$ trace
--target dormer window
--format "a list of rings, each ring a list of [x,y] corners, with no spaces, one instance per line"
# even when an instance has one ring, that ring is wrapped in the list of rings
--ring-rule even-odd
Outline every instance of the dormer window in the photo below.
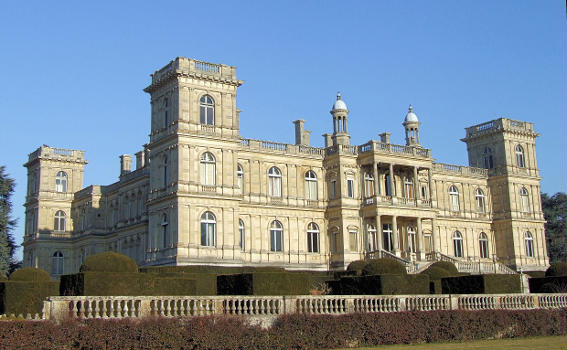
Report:
[[[200,123],[207,125],[215,125],[214,114],[214,101],[212,97],[208,95],[203,95],[200,100]]]

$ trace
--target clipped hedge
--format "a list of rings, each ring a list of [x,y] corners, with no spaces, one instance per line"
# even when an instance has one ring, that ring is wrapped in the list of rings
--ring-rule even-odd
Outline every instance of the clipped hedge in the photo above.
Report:
[[[332,281],[328,284],[332,294],[337,295],[396,295],[419,294],[429,294],[429,277],[426,275],[375,275],[373,276],[347,276],[343,277],[338,281]]]
[[[444,294],[492,294],[515,293],[521,293],[521,276],[517,274],[512,275],[508,274],[486,274],[482,275],[475,275],[441,278],[442,292]]]
[[[548,277],[554,277],[567,276],[567,262],[556,262],[558,263],[551,264],[549,268],[546,271],[545,276]]]
[[[254,273],[229,275],[221,275],[217,276],[217,295],[304,295],[308,294],[311,287],[311,280],[308,274],[304,273],[299,273],[277,272],[273,273],[267,272],[258,272]]]
[[[49,296],[55,296],[59,295],[59,283],[50,281],[46,282],[35,282],[17,281],[8,281],[0,282],[0,314],[20,314],[24,315],[29,314],[41,313],[43,306],[43,301]]]
[[[529,278],[529,288],[531,293],[567,293],[567,276],[560,276],[556,277]]]
[[[50,282],[50,277],[49,273],[41,269],[32,267],[25,267],[17,270],[12,273],[9,278],[10,281],[31,282],[39,283],[44,282]]]
[[[457,276],[459,273],[457,268],[454,263],[445,261],[438,261],[432,264],[431,264],[429,268],[438,268],[446,270],[450,275],[451,276]]]
[[[363,270],[365,266],[366,266],[368,262],[364,260],[358,260],[351,262],[347,267],[347,271],[350,274],[359,276],[362,275]]]
[[[429,293],[434,294],[442,294],[442,288],[441,279],[444,278],[453,276],[452,273],[445,269],[437,266],[432,265],[424,271],[421,274],[429,276],[430,281],[429,284]]]
[[[63,275],[61,278],[59,291],[61,295],[80,296],[115,296],[124,295],[128,296],[169,295],[196,295],[196,283],[194,279],[167,277],[162,277],[148,274],[132,273],[96,272],[85,272],[71,275]]]
[[[383,275],[387,274],[400,275],[407,275],[407,271],[405,267],[400,263],[392,259],[384,258],[379,259],[375,259],[369,260],[362,270],[362,275]]]
[[[87,257],[81,266],[79,272],[111,272],[134,273],[138,272],[138,266],[134,260],[125,255],[110,251]]]
[[[146,267],[140,268],[140,272],[144,273],[175,274],[185,274],[189,273],[196,274],[204,273],[219,274],[236,274],[258,272],[286,272],[285,268],[267,266],[263,267],[251,266],[238,266],[234,267],[226,266],[200,265],[189,265],[187,266],[164,266]]]
[[[2,348],[7,350],[18,349],[138,349],[142,350],[165,349],[179,350],[184,349],[316,349],[370,347],[387,344],[412,343],[427,343],[481,339],[539,336],[559,336],[567,333],[567,309],[552,310],[524,310],[510,311],[496,310],[474,311],[445,311],[351,314],[338,316],[293,314],[279,317],[273,326],[268,328],[248,324],[244,318],[226,317],[163,318],[107,320],[94,319],[69,321],[58,324],[48,321],[22,321],[0,322]]]

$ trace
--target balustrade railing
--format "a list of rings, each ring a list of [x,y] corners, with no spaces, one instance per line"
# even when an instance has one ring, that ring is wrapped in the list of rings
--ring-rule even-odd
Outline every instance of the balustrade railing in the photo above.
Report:
[[[305,314],[333,314],[449,310],[481,310],[500,309],[511,310],[563,308],[567,307],[567,293],[556,294],[480,294],[458,295],[330,295],[312,296],[306,295],[292,296],[130,296],[105,297],[101,296],[66,296],[48,297],[44,303],[42,319],[61,320],[68,318],[98,318],[102,319],[156,317],[187,317],[213,315],[239,315],[251,317],[273,317],[284,314],[300,313]]]

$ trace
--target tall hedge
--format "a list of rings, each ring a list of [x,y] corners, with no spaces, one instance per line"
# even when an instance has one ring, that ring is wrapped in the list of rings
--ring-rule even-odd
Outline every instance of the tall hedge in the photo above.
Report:
[[[337,295],[395,295],[418,294],[429,294],[429,277],[426,275],[375,275],[373,276],[346,276],[335,282],[330,282],[329,285],[332,294]]]
[[[16,270],[12,273],[9,280],[0,281],[0,314],[20,314],[24,315],[29,314],[41,313],[43,306],[43,301],[49,296],[55,296],[59,295],[59,283],[54,281],[50,281],[50,275],[45,271],[37,268],[27,267]]]
[[[291,273],[285,272],[267,273],[260,273],[256,273],[229,275],[219,275],[217,278],[217,291],[219,295],[303,295],[308,294],[311,287],[311,280],[308,274],[304,273]]]
[[[556,262],[558,263],[551,264],[549,268],[546,271],[545,276],[548,277],[554,277],[567,276],[567,262]]]
[[[375,259],[369,260],[362,270],[362,275],[383,275],[387,274],[400,275],[406,275],[407,271],[405,267],[399,262],[392,259],[384,258],[379,259]]]
[[[442,294],[493,294],[516,293],[521,293],[521,276],[517,274],[486,274],[484,275],[474,275],[454,277],[442,278]]]
[[[111,272],[134,273],[138,272],[138,266],[134,260],[125,255],[110,251],[87,257],[81,266],[79,272]]]

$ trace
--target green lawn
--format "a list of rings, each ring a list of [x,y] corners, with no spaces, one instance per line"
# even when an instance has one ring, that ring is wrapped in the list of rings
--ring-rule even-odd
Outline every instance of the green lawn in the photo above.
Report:
[[[549,349],[558,350],[567,350],[567,336],[548,336],[544,337],[516,338],[510,339],[482,340],[463,342],[434,343],[420,344],[409,344],[388,345],[364,348],[357,348],[356,350],[419,350],[441,350],[448,349],[469,350],[491,350],[495,349],[518,350],[528,349],[533,350],[545,350]]]

